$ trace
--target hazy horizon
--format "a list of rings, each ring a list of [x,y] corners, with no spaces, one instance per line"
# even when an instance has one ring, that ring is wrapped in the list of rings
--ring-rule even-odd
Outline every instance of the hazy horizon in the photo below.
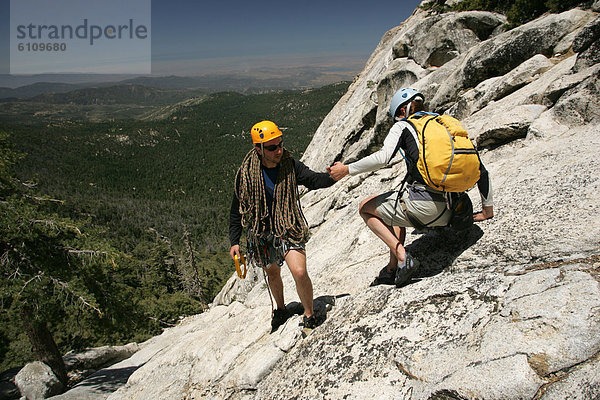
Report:
[[[407,19],[421,1],[415,0],[400,2],[386,0],[367,6],[364,2],[331,0],[312,5],[285,3],[263,0],[252,3],[233,1],[226,3],[207,3],[188,0],[175,0],[168,3],[155,0],[151,4],[152,76],[203,76],[213,74],[260,74],[261,68],[268,74],[284,74],[290,70],[303,68],[316,71],[334,71],[350,79],[360,71],[386,31]],[[0,9],[4,24],[0,24],[0,49],[5,55],[0,62],[0,86],[13,88],[33,83],[35,75],[10,75],[10,0],[0,0]],[[70,83],[77,82],[77,71],[71,74],[54,74],[50,71],[43,77],[52,81]],[[115,75],[88,74],[104,81],[119,80]],[[126,79],[144,74],[117,74]],[[48,10],[49,14],[58,15],[62,10]]]

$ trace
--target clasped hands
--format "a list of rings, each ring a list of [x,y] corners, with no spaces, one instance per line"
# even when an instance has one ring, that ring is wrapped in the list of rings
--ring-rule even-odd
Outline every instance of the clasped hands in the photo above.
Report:
[[[343,178],[347,175],[349,174],[349,170],[348,166],[338,161],[339,162],[335,162],[332,166],[325,168],[333,180],[338,181]]]

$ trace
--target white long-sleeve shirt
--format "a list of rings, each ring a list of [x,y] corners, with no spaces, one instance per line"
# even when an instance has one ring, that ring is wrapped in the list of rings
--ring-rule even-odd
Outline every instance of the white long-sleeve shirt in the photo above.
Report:
[[[402,156],[393,154],[397,146],[402,150],[407,160],[407,166],[409,173],[415,180],[423,182],[416,167],[419,156],[419,143],[416,130],[407,122],[403,120],[395,123],[390,130],[384,141],[382,148],[376,152],[357,161],[348,165],[350,175],[373,171],[382,168],[391,162],[392,157]],[[480,169],[480,178],[477,184],[480,194],[483,206],[493,206],[493,195],[491,181],[488,172],[481,162]]]

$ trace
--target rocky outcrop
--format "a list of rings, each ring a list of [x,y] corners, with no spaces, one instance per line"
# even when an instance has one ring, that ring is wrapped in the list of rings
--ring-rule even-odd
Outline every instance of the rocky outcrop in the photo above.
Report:
[[[580,53],[574,70],[578,70],[596,64],[600,61],[600,17],[598,17],[589,23],[578,33],[573,42],[573,51]]]
[[[454,104],[447,112],[457,118],[462,119],[467,117],[483,108],[492,102],[503,98],[539,78],[540,75],[550,69],[555,65],[550,59],[541,54],[537,54],[503,76],[499,76],[488,79],[480,83],[474,88],[461,95]]]
[[[5,372],[2,376],[2,390],[0,390],[0,399],[12,399],[19,398],[19,390],[21,395],[30,399],[41,399],[45,398],[83,400],[88,399],[105,398],[108,394],[124,384],[133,370],[129,370],[128,373],[107,373],[110,369],[105,369],[101,373],[93,375],[84,385],[76,385],[80,381],[93,374],[98,370],[132,357],[140,348],[135,342],[122,346],[104,346],[96,348],[90,348],[79,352],[71,351],[63,357],[69,380],[69,386],[76,386],[66,394],[58,395],[64,388],[52,371],[47,365],[39,361],[31,363],[22,368],[16,368]]]
[[[388,250],[367,228],[356,210],[364,197],[398,188],[406,168],[400,160],[379,171],[347,178],[328,189],[307,193],[301,198],[313,235],[307,245],[308,263],[320,312],[328,315],[325,323],[303,339],[297,314],[272,335],[269,328],[271,304],[260,271],[244,282],[232,277],[208,312],[187,319],[152,340],[118,368],[134,368],[126,385],[111,395],[109,399],[186,398],[277,399],[400,398],[423,399],[561,399],[567,396],[590,400],[600,395],[600,312],[600,162],[597,156],[600,145],[599,64],[584,53],[594,45],[596,12],[578,9],[546,15],[518,28],[503,32],[503,17],[488,13],[455,13],[441,16],[422,10],[384,36],[365,67],[316,132],[302,160],[318,171],[337,160],[350,161],[373,151],[380,144],[391,123],[386,115],[392,92],[408,84],[423,91],[434,110],[457,113],[481,149],[481,158],[493,178],[495,217],[461,233],[446,229],[427,233],[407,232],[406,249],[422,263],[413,283],[398,289],[389,286],[369,287],[369,283],[387,261]],[[298,311],[292,276],[283,270],[289,308]],[[438,30],[445,26],[455,30],[445,43]],[[476,209],[480,205],[477,190],[470,192]]]
[[[96,348],[90,348],[80,352],[76,352],[72,351],[66,354],[63,358],[69,377],[70,385],[78,382],[89,375],[100,369],[119,362],[130,357],[138,351],[139,347],[137,343],[131,343],[123,346],[104,346]]]
[[[62,384],[49,366],[39,361],[28,364],[19,371],[15,378],[15,383],[21,394],[29,400],[41,400],[61,392],[64,388]]]
[[[413,26],[409,29],[404,30],[399,39],[395,42],[392,50],[394,58],[411,58],[418,64],[425,68],[432,67],[439,67],[468,50],[475,45],[489,38],[502,29],[502,25],[507,21],[502,15],[480,11],[470,11],[472,12],[452,13],[425,17],[419,24]]]
[[[484,42],[474,48],[463,58],[458,66],[452,69],[451,75],[436,88],[429,87],[427,91],[431,98],[430,105],[434,110],[442,110],[455,101],[460,91],[473,87],[484,80],[496,76],[504,75],[525,61],[537,54],[551,56],[557,52],[555,48],[561,44],[561,40],[570,33],[580,28],[593,17],[590,13],[575,9],[561,14],[550,15],[514,29]]]

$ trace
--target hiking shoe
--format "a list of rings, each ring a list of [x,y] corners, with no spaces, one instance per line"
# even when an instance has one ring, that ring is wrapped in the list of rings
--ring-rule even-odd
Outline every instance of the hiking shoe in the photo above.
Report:
[[[314,314],[309,317],[303,316],[303,322],[302,324],[305,329],[315,329],[319,324],[320,326],[320,321],[318,321],[315,314]]]
[[[419,262],[416,260],[407,252],[404,262],[398,264],[395,275],[395,284],[398,288],[402,286],[410,280],[418,268]]]
[[[271,333],[275,332],[275,331],[289,319],[291,315],[288,310],[286,308],[282,309],[278,309],[274,310],[272,319],[271,324],[272,328]]]
[[[370,286],[385,285],[394,285],[395,283],[395,271],[393,271],[389,272],[387,269],[387,265],[382,268],[379,274],[371,284]]]

